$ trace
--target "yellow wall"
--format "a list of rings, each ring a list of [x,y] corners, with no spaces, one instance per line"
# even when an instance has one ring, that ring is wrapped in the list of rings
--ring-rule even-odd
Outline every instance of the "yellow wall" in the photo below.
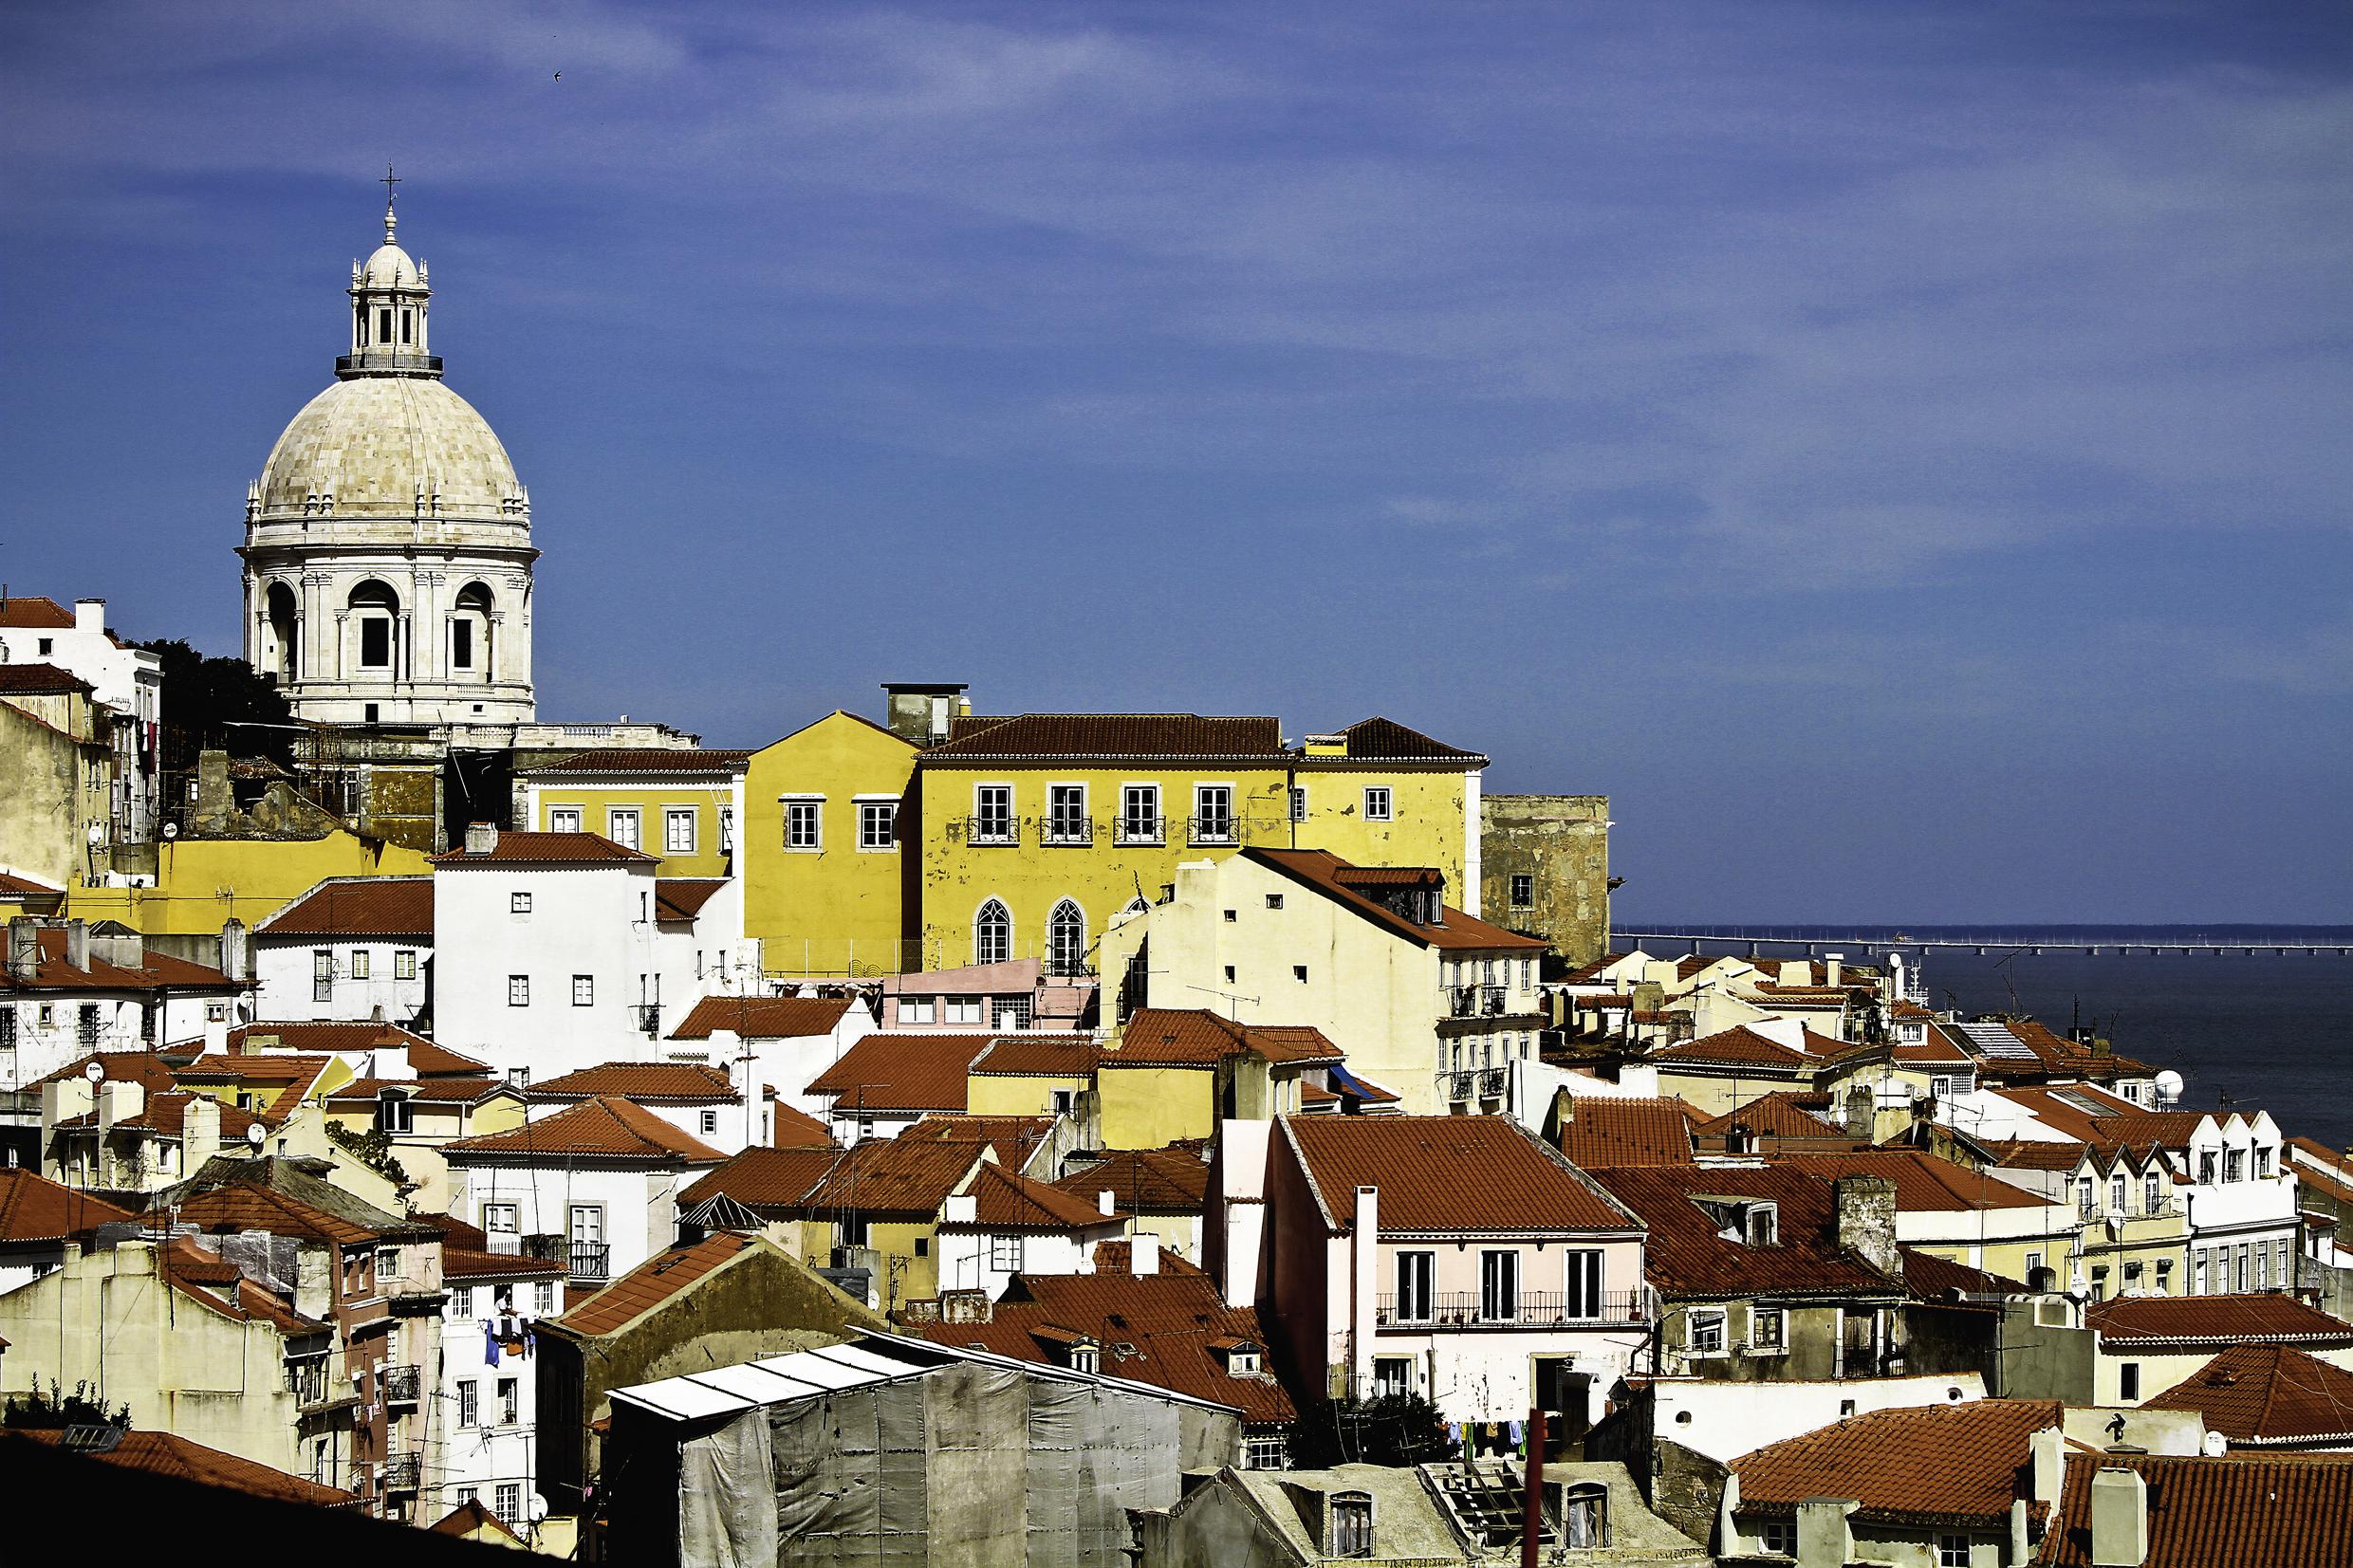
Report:
[[[93,921],[112,919],[148,935],[212,935],[232,916],[251,927],[330,876],[427,875],[432,871],[422,852],[387,844],[374,844],[340,828],[316,840],[181,839],[157,845],[157,884],[143,888],[72,888],[67,895],[66,913]]]
[[[460,1138],[510,1131],[526,1120],[526,1109],[520,1098],[501,1096],[471,1109],[448,1101],[412,1100],[412,1131],[394,1134],[391,1154],[416,1188],[409,1197],[410,1207],[417,1211],[447,1212],[452,1195],[446,1162],[439,1152],[440,1145]],[[328,1112],[329,1118],[350,1133],[366,1133],[375,1126],[374,1107],[345,1103]]]
[[[909,783],[915,747],[899,737],[839,710],[754,753],[748,770],[739,858],[744,884],[746,935],[763,942],[763,967],[778,973],[876,974],[924,967],[900,958],[902,847],[887,851],[860,849],[858,796],[903,797]],[[815,852],[786,849],[784,796],[823,797],[823,847]]]
[[[888,1312],[912,1300],[936,1296],[936,1219],[907,1223],[875,1222],[868,1227],[868,1245],[883,1256],[881,1276],[873,1282],[883,1311]],[[917,1256],[917,1241],[923,1242],[922,1256]]]
[[[735,803],[732,786],[706,782],[688,782],[640,777],[624,782],[619,778],[589,782],[531,783],[532,821],[528,826],[540,831],[552,831],[551,812],[567,808],[581,811],[581,830],[611,837],[609,812],[615,808],[637,810],[639,820],[639,850],[659,858],[658,876],[681,877],[722,877],[731,874],[731,857],[722,851],[721,812]],[[672,855],[667,849],[667,812],[688,808],[695,812],[695,851]]]
[[[968,1078],[968,1113],[978,1116],[1040,1116],[1051,1114],[1054,1091],[1065,1091],[1075,1096],[1095,1087],[1092,1079],[1083,1076],[1051,1076],[975,1075]]]
[[[1117,1067],[1099,1070],[1102,1147],[1112,1150],[1158,1149],[1180,1139],[1213,1137],[1217,1127],[1216,1073],[1208,1067]]]

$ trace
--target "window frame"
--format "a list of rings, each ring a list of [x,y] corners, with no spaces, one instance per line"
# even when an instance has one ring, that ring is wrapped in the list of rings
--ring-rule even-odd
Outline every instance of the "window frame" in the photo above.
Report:
[[[582,831],[583,808],[577,805],[550,805],[547,807],[547,832],[577,833]]]
[[[819,854],[824,850],[824,798],[820,795],[788,795],[780,797],[782,825],[781,849],[787,854]]]
[[[526,974],[510,974],[508,978],[508,1006],[512,1007],[527,1007],[530,1005],[530,993],[529,976]]]
[[[1193,812],[1188,826],[1188,843],[1192,845],[1231,845],[1239,843],[1239,821],[1236,809],[1238,790],[1231,782],[1196,781],[1193,787]],[[1214,796],[1220,802],[1220,812],[1213,814],[1204,809],[1205,802]],[[1204,823],[1214,819],[1223,825],[1215,829],[1205,827]]]
[[[1010,781],[974,782],[973,788],[973,811],[968,843],[988,846],[1006,846],[1019,844],[1019,820],[1015,810],[1015,788]]]
[[[1948,1532],[1937,1532],[1934,1545],[1937,1568],[1971,1568],[1974,1540],[1974,1537]]]
[[[1121,785],[1121,805],[1115,832],[1115,841],[1123,845],[1152,846],[1166,842],[1166,823],[1162,806],[1162,789],[1158,782],[1127,782]]]
[[[1395,807],[1393,786],[1363,785],[1362,816],[1365,821],[1395,821]]]
[[[1367,1559],[1374,1555],[1376,1529],[1374,1500],[1370,1492],[1353,1491],[1326,1493],[1326,1525],[1325,1557],[1343,1559]]]
[[[898,821],[902,798],[896,796],[859,796],[854,799],[858,816],[858,850],[862,853],[896,853],[899,849]]]
[[[1402,1322],[1425,1323],[1435,1320],[1436,1253],[1434,1249],[1399,1249],[1392,1256],[1392,1279],[1395,1286],[1393,1297],[1396,1320]],[[1410,1309],[1417,1304],[1418,1312]],[[1409,1270],[1409,1263],[1417,1266]]]
[[[1479,1256],[1480,1282],[1479,1296],[1479,1321],[1483,1323],[1511,1323],[1521,1320],[1521,1257],[1519,1249],[1515,1248],[1481,1248]]]
[[[664,855],[689,855],[697,853],[699,839],[699,808],[689,806],[663,806]],[[678,831],[681,821],[684,825],[683,835]]]
[[[1514,909],[1532,909],[1534,905],[1534,877],[1532,874],[1510,874],[1508,897],[1509,907]]]
[[[623,847],[642,852],[642,809],[634,807],[607,807],[607,839]],[[623,836],[622,823],[625,820],[628,824],[627,837]]]
[[[1723,1308],[1693,1308],[1685,1309],[1685,1343],[1687,1354],[1695,1356],[1720,1356],[1728,1354],[1729,1339],[1728,1312]]]
[[[594,975],[575,973],[571,977],[571,1005],[578,1007],[594,1006]]]
[[[1084,782],[1054,781],[1046,785],[1046,809],[1040,839],[1042,845],[1056,847],[1084,847],[1091,843],[1091,824],[1088,785]]]
[[[974,965],[1007,962],[1012,957],[1014,925],[1010,906],[992,895],[986,898],[975,911],[973,922],[973,950]]]
[[[513,914],[528,914],[533,913],[533,896],[531,891],[514,890],[510,893],[510,905],[509,913]]]

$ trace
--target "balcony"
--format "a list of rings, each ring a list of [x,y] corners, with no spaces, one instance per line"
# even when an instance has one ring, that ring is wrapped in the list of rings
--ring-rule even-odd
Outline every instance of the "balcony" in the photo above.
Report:
[[[1084,817],[1050,817],[1044,824],[1042,830],[1042,843],[1047,846],[1087,847],[1095,841],[1095,824],[1091,819]]]
[[[1480,988],[1480,1005],[1481,1016],[1499,1017],[1506,1015],[1508,993],[1506,987],[1498,986],[1485,986]]]
[[[961,820],[962,836],[966,844],[989,846],[1013,846],[1020,842],[1019,824],[1010,818],[973,817]]]
[[[1239,842],[1238,822],[1231,815],[1195,816],[1187,820],[1187,842],[1193,846],[1231,846]]]
[[[1507,1070],[1499,1068],[1489,1068],[1480,1070],[1478,1085],[1481,1098],[1500,1098],[1507,1092],[1508,1080]]]
[[[1449,988],[1447,997],[1448,1016],[1458,1019],[1472,1018],[1478,1016],[1479,987],[1456,987]]]
[[[381,1465],[381,1490],[388,1493],[406,1492],[414,1493],[419,1489],[421,1475],[421,1455],[413,1451],[388,1457]]]
[[[636,1025],[639,1031],[650,1037],[658,1037],[661,1018],[661,1006],[659,1003],[632,1005]]]
[[[565,1245],[564,1261],[572,1281],[601,1283],[610,1279],[609,1265],[610,1248],[608,1244],[572,1242]]]
[[[1443,1075],[1447,1082],[1448,1098],[1456,1101],[1468,1101],[1473,1098],[1476,1085],[1476,1074],[1468,1072],[1456,1072]]]
[[[1648,1301],[1643,1291],[1619,1291],[1579,1295],[1523,1292],[1491,1301],[1478,1292],[1436,1293],[1423,1301],[1405,1303],[1420,1314],[1413,1317],[1400,1310],[1398,1296],[1384,1295],[1376,1298],[1375,1327],[1401,1331],[1453,1328],[1488,1330],[1540,1329],[1648,1322]]]
[[[416,1405],[419,1403],[421,1383],[420,1369],[415,1365],[386,1366],[380,1374],[380,1390],[386,1405]]]
[[[1114,834],[1115,844],[1124,846],[1157,847],[1165,843],[1166,819],[1158,816],[1124,816],[1116,821]]]

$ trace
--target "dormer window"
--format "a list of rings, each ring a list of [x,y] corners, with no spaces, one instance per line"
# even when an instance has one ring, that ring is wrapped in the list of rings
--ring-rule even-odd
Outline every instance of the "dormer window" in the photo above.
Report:
[[[1328,1506],[1325,1555],[1337,1558],[1368,1558],[1373,1555],[1374,1545],[1373,1502],[1370,1494],[1362,1492],[1338,1492],[1330,1495]]]
[[[1762,1203],[1751,1207],[1743,1216],[1747,1245],[1754,1246],[1769,1246],[1777,1245],[1777,1205],[1770,1203]]]
[[[1223,1352],[1229,1375],[1237,1377],[1257,1375],[1262,1370],[1262,1347],[1253,1342],[1243,1340],[1224,1341],[1218,1348]]]
[[[390,1090],[380,1093],[377,1113],[378,1129],[387,1133],[406,1133],[413,1130],[413,1107],[409,1095]]]
[[[1087,1374],[1096,1374],[1100,1367],[1100,1353],[1098,1348],[1090,1343],[1071,1346],[1068,1352],[1068,1364],[1071,1370]]]
[[[1703,1198],[1692,1200],[1710,1217],[1720,1239],[1750,1246],[1770,1246],[1778,1245],[1777,1202],[1737,1198]]]

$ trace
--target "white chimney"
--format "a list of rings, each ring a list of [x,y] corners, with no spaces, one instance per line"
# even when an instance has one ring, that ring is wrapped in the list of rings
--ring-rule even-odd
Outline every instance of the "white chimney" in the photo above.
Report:
[[[941,1216],[944,1223],[954,1225],[971,1225],[976,1223],[976,1195],[968,1192],[952,1194],[946,1200]]]
[[[1375,1310],[1380,1279],[1378,1247],[1380,1220],[1379,1190],[1376,1186],[1361,1185],[1355,1189],[1354,1222],[1351,1243],[1351,1344],[1349,1371],[1357,1390],[1370,1387],[1372,1353],[1376,1324]]]
[[[248,959],[247,928],[242,921],[232,917],[223,923],[218,939],[218,967],[227,979],[240,981],[250,978]]]
[[[220,1104],[209,1096],[197,1094],[193,1097],[184,1110],[182,1127],[183,1153],[181,1170],[183,1174],[193,1174],[220,1151]]]
[[[1158,1233],[1139,1232],[1131,1238],[1131,1274],[1136,1277],[1156,1276],[1159,1271],[1159,1246]]]
[[[105,600],[102,599],[78,599],[75,603],[75,631],[84,633],[103,634],[104,629]]]
[[[32,918],[19,915],[9,922],[8,966],[10,978],[22,982],[37,980],[40,963],[39,943],[39,924]]]
[[[102,1133],[111,1130],[118,1122],[136,1118],[144,1108],[144,1087],[135,1079],[101,1081],[97,1090],[97,1113]]]
[[[89,931],[87,921],[81,919],[68,919],[65,928],[65,962],[74,969],[86,970],[90,962]]]
[[[2090,1488],[2091,1563],[2097,1568],[2140,1568],[2146,1561],[2149,1548],[2145,1482],[2136,1470],[2124,1467],[2104,1467],[2094,1475]]]
[[[1825,979],[1825,985],[1835,987],[1841,984],[1843,954],[1839,952],[1826,952],[1824,956]]]
[[[464,836],[464,853],[469,856],[489,856],[495,852],[499,837],[499,829],[493,822],[469,822]]]
[[[1113,1215],[1116,1211],[1115,1194],[1111,1190],[1105,1189],[1099,1191],[1098,1202],[1098,1209],[1101,1214],[1107,1217]]]
[[[216,1020],[207,1018],[203,1031],[203,1053],[207,1055],[225,1055],[228,1049],[228,1041],[231,1025],[225,1018]]]

